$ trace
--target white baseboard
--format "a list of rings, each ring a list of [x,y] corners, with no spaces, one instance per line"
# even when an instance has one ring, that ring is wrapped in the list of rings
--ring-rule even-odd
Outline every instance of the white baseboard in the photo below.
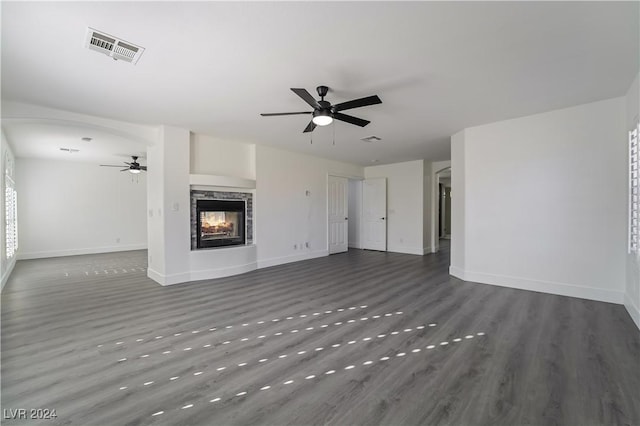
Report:
[[[2,271],[4,272],[1,279],[0,288],[0,293],[4,288],[4,287],[10,276],[14,268],[16,262],[16,258],[15,257],[8,263],[6,271]]]
[[[362,245],[359,243],[349,243],[348,246],[350,248],[358,249],[362,249]]]
[[[122,245],[113,246],[99,247],[78,249],[58,250],[50,251],[19,253],[17,257],[20,260],[34,259],[56,257],[70,256],[90,254],[94,254],[114,252],[138,250],[147,249],[147,243],[142,244]]]
[[[190,272],[191,281],[203,280],[221,278],[241,274],[252,271],[257,269],[257,262],[253,262],[246,264],[223,268],[205,270],[193,271]]]
[[[147,276],[151,279],[164,286],[183,283],[190,281],[190,272],[185,272],[176,274],[166,275],[160,273],[150,268],[147,268]]]
[[[626,309],[630,315],[632,319],[638,328],[640,329],[640,308],[634,304],[632,300],[627,293],[626,295],[625,293],[624,304],[624,305]]]
[[[328,250],[320,250],[306,253],[293,255],[267,259],[262,260],[258,260],[257,266],[259,269],[289,263],[321,257],[329,256]]]
[[[422,248],[414,247],[409,247],[401,245],[389,244],[387,246],[387,251],[390,252],[400,253],[405,254],[424,255],[424,251]]]
[[[431,246],[426,246],[428,247],[424,247],[423,250],[422,254],[424,255],[432,253],[432,249]]]
[[[491,274],[467,271],[457,267],[450,266],[450,274],[465,281],[494,285],[538,292],[567,296],[591,300],[622,304],[624,300],[624,293],[616,291],[576,285],[566,283],[552,282],[500,275]]]

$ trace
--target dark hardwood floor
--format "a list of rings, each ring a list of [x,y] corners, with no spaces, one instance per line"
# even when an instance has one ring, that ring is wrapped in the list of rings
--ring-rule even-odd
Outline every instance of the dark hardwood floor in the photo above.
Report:
[[[145,251],[19,261],[2,295],[2,341],[1,358],[3,424],[92,425],[191,424],[214,425],[375,425],[640,425],[640,335],[623,306],[465,282],[448,276],[448,247],[436,255],[418,256],[352,250],[348,253],[260,270],[231,278],[162,287],[147,278]],[[36,419],[9,419],[17,409],[56,409],[56,419]]]

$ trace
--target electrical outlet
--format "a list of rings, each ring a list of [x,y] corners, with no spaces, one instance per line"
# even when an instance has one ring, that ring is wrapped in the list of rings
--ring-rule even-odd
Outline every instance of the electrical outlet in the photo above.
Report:
[[[294,244],[293,248],[295,249],[293,250],[297,250],[297,244]]]
[[[308,248],[309,248],[309,242],[305,242],[305,247]]]

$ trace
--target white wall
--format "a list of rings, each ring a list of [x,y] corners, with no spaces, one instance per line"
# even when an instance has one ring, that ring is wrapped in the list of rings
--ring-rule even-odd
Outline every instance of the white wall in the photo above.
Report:
[[[146,177],[143,172],[137,176],[111,168],[100,167],[94,164],[26,158],[18,158],[16,162],[17,173],[19,244],[18,257],[22,259],[141,249],[147,247],[146,200]]]
[[[199,174],[225,176],[237,177],[247,179],[255,180],[255,145],[227,142],[206,135],[196,134],[192,133],[190,143],[190,164],[191,174]]]
[[[2,186],[0,189],[0,273],[0,291],[3,289],[15,265],[16,259],[15,255],[11,259],[7,259],[6,252],[5,216],[5,184],[7,163],[15,165],[15,158],[11,148],[5,136],[4,132],[1,132],[0,151],[0,173]],[[15,166],[13,172],[10,169],[9,173],[15,182],[16,178],[15,173]],[[21,194],[18,194],[18,200],[21,201]]]
[[[189,281],[191,277],[189,260],[190,246],[190,217],[189,162],[190,134],[188,130],[169,126],[161,126],[159,140],[147,149],[148,161],[148,216],[149,250],[148,276],[161,284],[166,285]]]
[[[626,255],[626,271],[625,306],[639,329],[640,327],[640,257],[628,254]],[[639,119],[640,93],[640,74],[638,74],[626,95],[626,113],[625,128],[628,132],[637,124]],[[628,209],[628,203],[625,199],[625,208]]]
[[[258,267],[264,267],[328,255],[327,231],[328,227],[327,196],[327,183],[329,174],[338,176],[362,178],[364,172],[360,166],[323,159],[259,145],[256,148],[256,198],[254,220],[255,220]],[[309,247],[304,246],[308,241]]]
[[[624,294],[627,209],[627,153],[624,127],[625,99],[617,98],[466,129],[452,138],[453,238],[451,274],[466,280],[612,302],[622,303]]]
[[[424,255],[425,251],[425,244],[423,240],[424,210],[424,159],[406,162],[367,167],[364,170],[365,178],[379,178],[383,177],[387,179],[387,250],[393,252]]]
[[[451,185],[456,191],[451,203],[452,209],[451,218],[452,224],[450,250],[450,271],[452,275],[460,277],[464,275],[466,264],[466,197],[466,182],[465,139],[466,131],[462,130],[451,137]]]
[[[348,190],[348,246],[354,248],[362,248],[362,221],[361,223],[362,215],[362,180],[356,180],[350,179],[348,185],[349,185]]]

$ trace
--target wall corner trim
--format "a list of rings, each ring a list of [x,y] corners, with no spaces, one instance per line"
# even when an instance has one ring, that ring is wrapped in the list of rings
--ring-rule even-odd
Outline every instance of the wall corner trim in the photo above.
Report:
[[[624,301],[624,305],[631,317],[636,326],[640,329],[640,308],[634,304],[632,300],[627,293],[626,295],[625,293]]]

